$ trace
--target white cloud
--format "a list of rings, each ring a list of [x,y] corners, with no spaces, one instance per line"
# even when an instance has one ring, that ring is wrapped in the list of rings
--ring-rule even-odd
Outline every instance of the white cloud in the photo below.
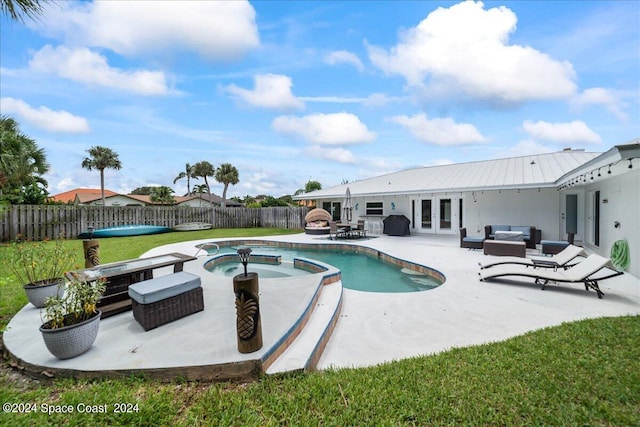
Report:
[[[282,186],[281,182],[282,178],[278,172],[268,172],[263,170],[259,170],[251,173],[247,178],[242,180],[238,185],[244,190],[245,194],[252,194],[256,195],[261,194],[270,194],[272,195]]]
[[[59,181],[55,188],[57,192],[61,193],[77,187],[76,183],[74,182],[73,178],[67,177]]]
[[[524,156],[542,154],[558,151],[557,147],[541,144],[534,141],[528,140],[522,140],[516,146],[511,147],[504,151],[502,156],[499,154],[495,157],[520,157]]]
[[[528,135],[537,140],[543,140],[562,144],[573,143],[578,143],[597,144],[602,142],[601,137],[593,131],[582,121],[577,120],[567,123],[551,123],[543,121],[533,122],[529,120],[523,122],[523,128]]]
[[[362,72],[364,70],[364,66],[358,56],[353,53],[343,50],[339,51],[333,51],[325,55],[324,62],[330,65],[334,65],[344,63],[352,65]]]
[[[366,102],[367,98],[353,97],[326,96],[321,96],[317,97],[300,97],[299,99],[306,102],[331,103],[343,103],[347,104],[360,103]]]
[[[611,91],[604,88],[597,87],[584,90],[581,94],[576,95],[572,101],[575,106],[582,107],[592,105],[601,105],[605,107],[617,118],[622,121],[626,121],[628,117],[627,114],[622,111],[621,107],[622,101]]]
[[[381,93],[374,93],[369,95],[363,103],[364,106],[369,107],[379,107],[393,103],[405,102],[408,98],[407,97],[391,96]]]
[[[502,152],[495,154],[495,158],[499,158],[520,157],[530,155],[543,154],[558,151],[558,147],[544,145],[534,141],[528,140],[523,140],[516,145],[507,149]]]
[[[437,8],[415,27],[400,35],[400,42],[388,51],[379,47],[367,45],[369,56],[372,63],[389,75],[396,74],[403,76],[410,86],[425,86],[431,91],[440,95],[460,92],[472,98],[511,103],[542,99],[565,99],[576,92],[575,73],[570,63],[558,61],[532,47],[509,44],[509,34],[516,30],[517,16],[505,6],[485,10],[482,2],[465,1],[449,8]]]
[[[213,60],[231,60],[239,58],[249,50],[258,47],[260,43],[253,6],[245,1],[153,1],[95,1],[91,3],[79,3],[63,2],[57,7],[48,7],[46,25],[40,28],[43,32],[56,36],[61,35],[70,43],[107,48],[122,55],[133,56],[152,56],[168,52],[172,54],[176,51],[195,52],[205,58]]]
[[[234,84],[228,86],[224,88],[228,92],[237,96],[244,102],[252,106],[271,109],[282,110],[300,110],[305,108],[305,103],[296,98],[291,91],[292,81],[290,77],[284,75],[264,74],[254,76],[254,89],[252,90],[241,88]]]
[[[306,151],[307,154],[313,157],[348,164],[357,164],[357,159],[354,154],[350,151],[341,147],[331,148],[315,145],[313,146],[309,147]]]
[[[426,165],[427,166],[440,166],[453,164],[455,163],[451,160],[447,159],[432,159],[434,160],[430,160]]]
[[[486,140],[477,129],[476,127],[470,124],[462,123],[455,123],[453,119],[449,118],[441,118],[429,119],[425,113],[420,113],[410,117],[405,115],[395,116],[387,119],[398,124],[409,130],[414,137],[420,141],[427,143],[445,146],[450,146],[485,142]]]
[[[376,134],[368,130],[367,126],[359,120],[357,116],[350,113],[342,112],[341,113],[325,114],[317,113],[301,117],[287,116],[282,116],[275,118],[272,124],[272,129],[278,133],[302,137],[306,141],[313,144],[324,145],[337,145],[356,144],[370,142],[376,139]]]
[[[52,73],[64,78],[90,85],[96,85],[128,91],[145,95],[162,95],[170,93],[165,77],[164,72],[143,70],[133,71],[126,71],[110,67],[105,57],[86,48],[77,48],[73,49],[63,46],[54,47],[48,44],[34,54],[33,58],[29,61],[29,65],[32,70],[47,73]]]
[[[21,100],[9,97],[0,98],[0,110],[6,114],[15,114],[27,122],[42,129],[52,132],[83,133],[89,132],[90,128],[88,122],[85,118],[74,115],[66,111],[54,111],[46,107],[42,106],[38,108],[34,108]]]

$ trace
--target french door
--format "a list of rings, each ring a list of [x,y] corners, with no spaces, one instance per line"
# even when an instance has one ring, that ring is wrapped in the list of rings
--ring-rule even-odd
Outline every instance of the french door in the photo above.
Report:
[[[456,223],[454,216],[454,200],[449,197],[435,197],[417,198],[412,199],[412,226],[418,233],[454,234],[454,226]]]

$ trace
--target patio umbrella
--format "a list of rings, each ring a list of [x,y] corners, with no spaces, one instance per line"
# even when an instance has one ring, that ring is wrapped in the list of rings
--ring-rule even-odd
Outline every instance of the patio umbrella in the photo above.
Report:
[[[343,214],[345,220],[346,218],[347,223],[351,222],[352,218],[352,210],[353,210],[350,190],[347,186],[347,188],[345,194],[345,196],[343,202]]]

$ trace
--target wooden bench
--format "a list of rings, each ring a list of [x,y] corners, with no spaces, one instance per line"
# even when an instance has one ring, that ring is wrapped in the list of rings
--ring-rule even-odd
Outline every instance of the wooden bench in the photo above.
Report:
[[[204,310],[203,294],[200,277],[186,272],[179,272],[129,285],[128,292],[131,298],[134,318],[146,331],[197,312]]]
[[[523,241],[515,241],[493,240],[485,240],[483,243],[483,250],[485,255],[507,256],[526,257],[526,243]]]

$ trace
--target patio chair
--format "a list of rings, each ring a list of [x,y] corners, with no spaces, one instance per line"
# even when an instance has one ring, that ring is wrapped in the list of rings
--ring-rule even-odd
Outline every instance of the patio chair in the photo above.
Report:
[[[358,237],[366,237],[365,220],[358,220],[356,226],[352,227],[351,232]]]
[[[478,263],[481,269],[489,268],[497,265],[510,264],[518,264],[536,268],[540,267],[545,268],[551,268],[556,269],[561,268],[566,269],[573,266],[569,263],[579,256],[586,256],[584,249],[573,245],[569,245],[562,251],[557,254],[550,257],[534,257],[530,258],[510,257],[504,257],[500,259],[490,261],[485,263],[481,262]]]
[[[460,248],[477,249],[483,249],[483,243],[486,238],[479,237],[475,237],[467,236],[467,232],[466,228],[460,228]]]
[[[348,233],[346,229],[344,228],[340,228],[338,227],[336,222],[335,221],[331,221],[329,222],[330,230],[330,239],[332,240],[342,238],[346,238],[348,237],[347,233]]]
[[[599,287],[598,281],[608,279],[623,274],[623,272],[615,271],[610,260],[595,254],[591,254],[581,262],[566,270],[538,269],[534,269],[521,265],[503,265],[488,269],[482,269],[479,273],[481,282],[505,276],[520,276],[534,278],[535,284],[540,285],[543,290],[549,282],[566,283],[583,283],[587,291],[591,288],[597,292],[598,298],[602,298],[604,294]],[[599,273],[605,268],[611,271],[600,275]]]

